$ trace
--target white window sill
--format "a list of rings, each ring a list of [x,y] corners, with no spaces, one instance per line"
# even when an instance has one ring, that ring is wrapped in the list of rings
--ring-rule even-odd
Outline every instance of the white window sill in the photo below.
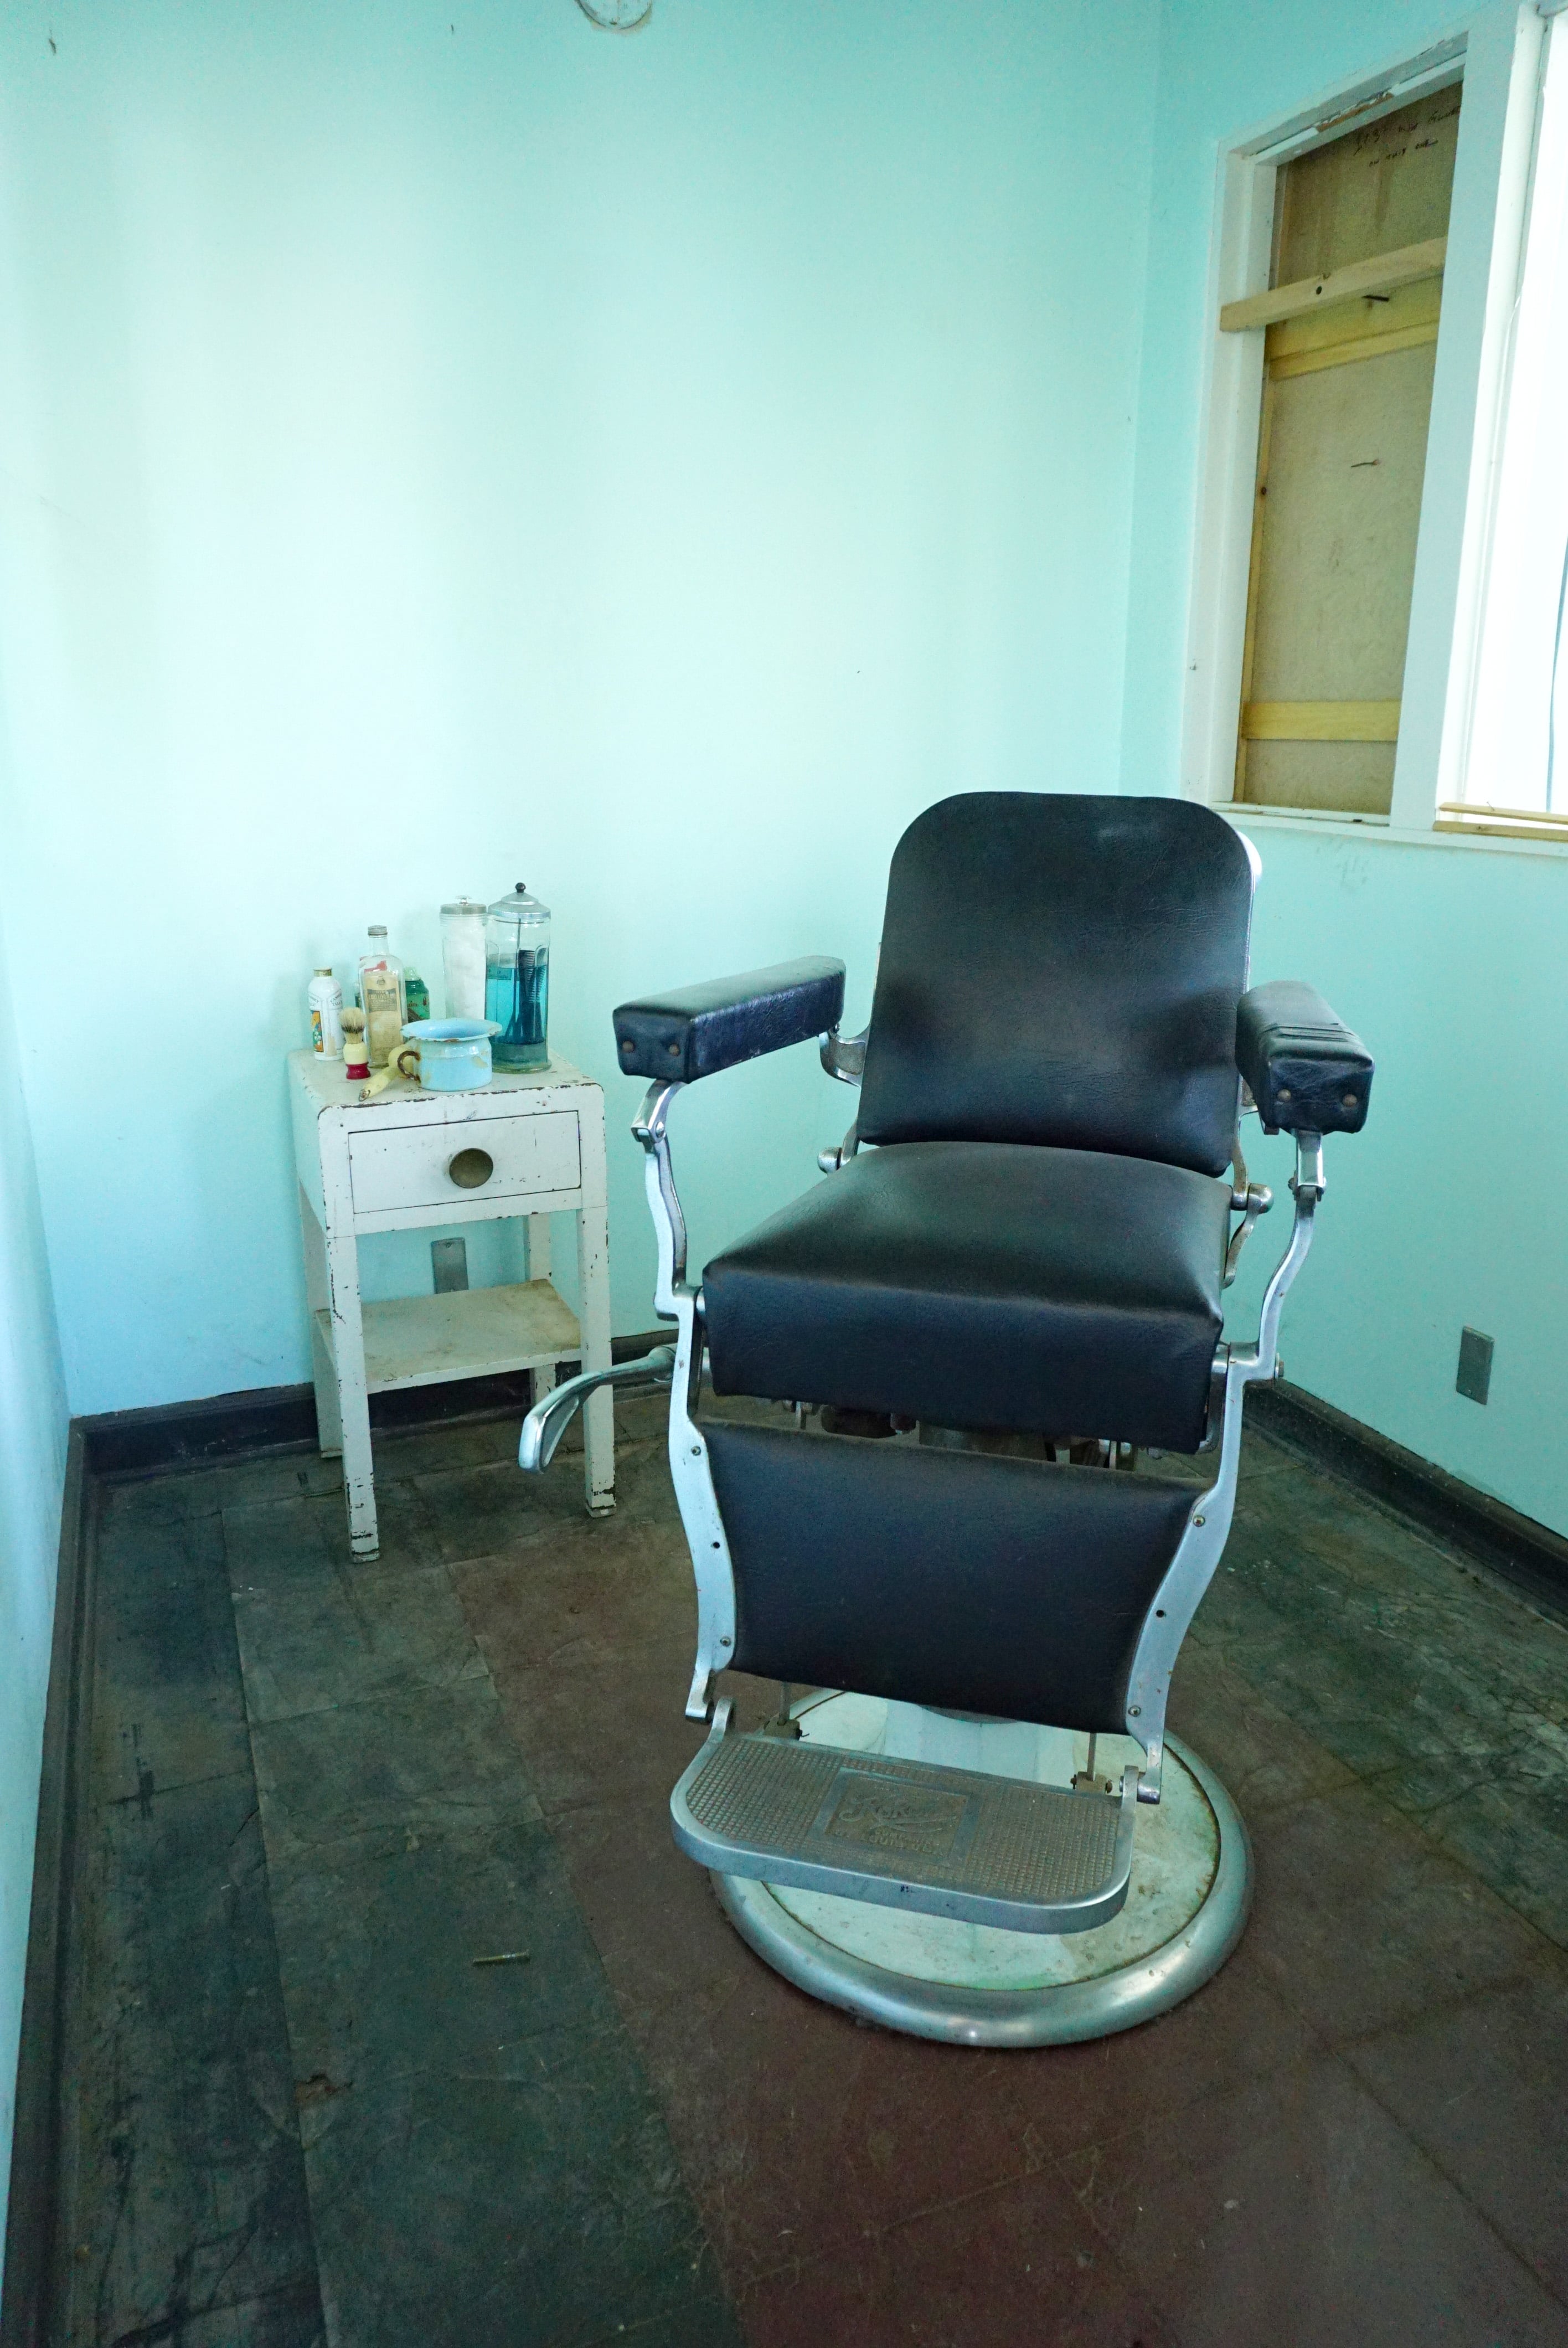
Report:
[[[1568,839],[1559,840],[1482,831],[1445,830],[1393,826],[1387,818],[1371,815],[1360,817],[1307,809],[1296,810],[1232,802],[1217,804],[1216,810],[1240,829],[1283,830],[1392,845],[1542,857],[1552,860],[1568,858]]]

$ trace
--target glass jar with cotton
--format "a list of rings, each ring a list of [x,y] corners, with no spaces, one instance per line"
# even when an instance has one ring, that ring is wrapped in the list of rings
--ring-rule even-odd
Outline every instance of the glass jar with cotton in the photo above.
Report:
[[[464,897],[443,904],[440,911],[446,1014],[448,1019],[482,1020],[486,1015],[485,936],[486,909],[482,902]]]

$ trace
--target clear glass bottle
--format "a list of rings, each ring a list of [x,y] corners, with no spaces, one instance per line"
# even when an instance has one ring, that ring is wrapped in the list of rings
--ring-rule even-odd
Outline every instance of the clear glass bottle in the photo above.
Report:
[[[528,893],[526,883],[518,883],[511,893],[490,905],[486,915],[486,1018],[497,1024],[499,1031],[493,1039],[493,1060],[497,1069],[537,1070],[548,1065],[548,1025],[549,910]]]
[[[384,1066],[401,1045],[406,1016],[404,965],[386,950],[387,931],[384,925],[373,925],[368,931],[369,948],[359,959],[360,1001],[365,1015],[365,1032],[369,1066],[374,1069]]]

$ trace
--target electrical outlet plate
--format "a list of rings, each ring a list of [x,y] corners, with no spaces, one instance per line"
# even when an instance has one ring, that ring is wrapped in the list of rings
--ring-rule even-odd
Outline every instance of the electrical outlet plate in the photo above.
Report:
[[[467,1291],[469,1284],[466,1257],[466,1241],[461,1236],[433,1241],[431,1244],[434,1291],[436,1294]]]
[[[1461,1331],[1456,1386],[1458,1394],[1480,1405],[1487,1405],[1494,1349],[1492,1337],[1466,1325]]]

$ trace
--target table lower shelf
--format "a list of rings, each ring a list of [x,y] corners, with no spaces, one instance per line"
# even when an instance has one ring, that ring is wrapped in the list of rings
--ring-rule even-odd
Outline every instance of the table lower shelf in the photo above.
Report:
[[[371,1394],[456,1379],[543,1366],[581,1354],[579,1320],[548,1279],[540,1281],[364,1303],[362,1310],[367,1389]],[[323,1310],[315,1316],[332,1356],[331,1315]]]

